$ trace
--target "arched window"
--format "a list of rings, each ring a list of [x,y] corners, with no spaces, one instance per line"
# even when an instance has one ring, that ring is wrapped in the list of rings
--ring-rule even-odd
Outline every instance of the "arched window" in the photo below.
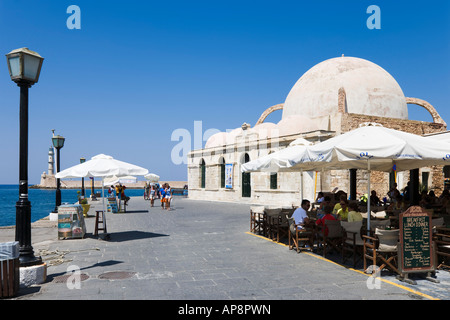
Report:
[[[205,188],[206,182],[206,165],[204,159],[202,159],[200,165],[200,186],[201,188]]]

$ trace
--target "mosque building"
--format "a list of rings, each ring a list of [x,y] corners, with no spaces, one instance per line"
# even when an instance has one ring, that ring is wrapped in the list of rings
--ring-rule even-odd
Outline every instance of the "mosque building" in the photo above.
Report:
[[[314,144],[357,128],[363,123],[375,123],[394,129],[421,135],[432,135],[446,132],[447,126],[433,106],[425,100],[406,97],[396,80],[384,69],[370,61],[359,58],[342,56],[324,61],[311,68],[293,86],[284,103],[275,105],[265,110],[254,126],[244,123],[241,127],[228,132],[220,132],[210,137],[203,149],[191,151],[188,155],[188,175],[189,197],[195,199],[232,202],[236,201],[257,204],[291,206],[300,204],[300,172],[265,172],[241,173],[242,164],[295,144]],[[335,189],[349,192],[351,170],[333,170],[321,172],[303,172],[303,194],[305,199],[314,200],[319,191],[330,192]],[[388,173],[372,171],[371,185],[380,196],[384,196],[394,181],[398,182],[398,190],[403,189],[410,177],[410,171]],[[441,166],[420,169],[419,178],[422,185],[432,188],[439,195],[444,187],[444,177],[450,176],[450,170]],[[416,104],[426,109],[431,115],[433,122],[408,120],[408,104]],[[358,193],[367,193],[367,170],[356,170],[356,188]],[[277,123],[265,122],[266,116],[277,110],[282,110],[282,119]]]

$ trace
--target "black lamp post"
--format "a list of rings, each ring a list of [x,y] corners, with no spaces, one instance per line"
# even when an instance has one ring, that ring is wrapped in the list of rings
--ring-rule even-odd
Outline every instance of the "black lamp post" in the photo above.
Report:
[[[20,48],[12,51],[6,55],[11,80],[15,82],[20,88],[20,127],[19,176],[19,199],[16,203],[16,227],[15,240],[19,242],[20,249],[20,254],[19,258],[21,267],[25,267],[42,264],[42,257],[35,257],[31,241],[31,204],[28,198],[28,91],[31,86],[38,82],[42,65],[44,59],[37,53],[32,51],[27,48]]]
[[[60,173],[60,150],[64,145],[65,138],[61,136],[57,135],[52,137],[53,146],[56,148],[57,152],[57,168],[56,173]],[[56,180],[57,184],[56,189],[56,197],[54,213],[58,212],[58,208],[61,204],[61,195],[60,184],[60,180],[58,177]]]
[[[81,195],[84,199],[85,196],[85,189],[84,182],[84,178],[82,178],[82,182]],[[87,160],[84,158],[80,158],[80,163],[83,163]]]

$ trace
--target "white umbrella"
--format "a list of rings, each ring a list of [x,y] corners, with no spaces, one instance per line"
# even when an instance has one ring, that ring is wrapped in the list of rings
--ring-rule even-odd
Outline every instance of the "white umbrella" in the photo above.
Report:
[[[144,177],[145,179],[150,181],[151,182],[157,183],[159,181],[160,177],[158,175],[151,173],[144,175]]]
[[[133,176],[126,176],[118,177],[114,175],[115,176],[106,177],[103,182],[104,186],[112,185],[118,183],[124,184],[127,183],[136,183],[137,179],[137,177]]]
[[[121,161],[117,160],[110,156],[102,154],[92,157],[91,160],[87,161],[64,170],[56,174],[55,177],[60,179],[63,178],[102,177],[102,189],[103,209],[106,213],[104,198],[104,181],[105,177],[114,176],[120,177],[125,176],[142,176],[148,173],[147,169]]]
[[[241,172],[258,172],[262,171],[267,172],[286,172],[299,171],[299,169],[303,169],[306,171],[314,169],[317,165],[316,159],[311,159],[309,147],[302,145],[295,145],[272,153],[246,163],[241,166]]]
[[[392,170],[394,163],[398,171],[409,170],[427,166],[443,164],[444,166],[450,162],[450,145],[446,143],[433,139],[380,126],[364,126],[338,136],[332,138],[310,147],[309,151],[312,159],[320,159],[321,162],[326,162],[326,166],[332,166],[342,168],[367,169],[367,163],[370,162],[370,166],[372,170],[383,171],[387,172]],[[295,167],[295,162],[291,164]]]
[[[308,147],[311,161],[317,161],[318,168],[325,167],[332,169],[364,169],[369,171],[368,180],[368,193],[370,196],[370,176],[371,170],[390,172],[395,164],[397,171],[409,170],[432,165],[447,165],[450,161],[450,144],[445,143],[432,139],[380,126],[369,126],[362,127],[332,138],[318,144]],[[291,163],[293,169],[297,167],[302,168],[302,163],[294,159]],[[368,230],[370,227],[370,197],[368,197]]]
[[[141,167],[118,160],[117,160],[110,156],[102,154],[95,156],[90,160],[64,170],[56,174],[56,178],[70,178],[93,177],[102,177],[115,176],[119,177],[126,176],[142,176],[148,173],[148,170]]]
[[[303,200],[303,171],[309,171],[314,169],[317,163],[312,161],[315,159],[310,159],[310,155],[306,146],[298,144],[298,145],[291,146],[254,160],[253,160],[241,165],[241,172],[296,172],[300,171],[301,175],[300,184],[301,182],[300,195],[301,199]]]

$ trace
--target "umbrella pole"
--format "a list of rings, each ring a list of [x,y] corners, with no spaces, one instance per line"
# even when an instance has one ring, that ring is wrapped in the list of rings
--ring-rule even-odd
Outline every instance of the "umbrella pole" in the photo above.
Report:
[[[303,171],[302,168],[300,172],[301,176],[301,181],[300,194],[300,198],[301,196],[300,202],[304,201],[303,200]]]
[[[369,236],[370,234],[370,224],[371,218],[370,201],[370,179],[371,175],[370,164],[370,160],[368,160],[368,189],[367,206],[367,232]]]
[[[103,215],[103,220],[105,221],[104,224],[106,223],[106,211],[104,197],[104,177],[102,177],[102,199]]]
[[[316,194],[317,190],[316,192],[317,188],[317,177],[318,173],[319,172],[315,171],[315,183],[314,192],[314,196],[315,198],[313,200],[315,203]]]

